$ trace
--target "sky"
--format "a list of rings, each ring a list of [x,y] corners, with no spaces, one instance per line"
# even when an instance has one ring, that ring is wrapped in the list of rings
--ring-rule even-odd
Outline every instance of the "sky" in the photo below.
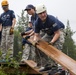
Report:
[[[9,8],[13,10],[14,10],[15,14],[17,15],[15,16],[20,15],[21,11],[25,9],[25,7],[29,4],[34,4],[32,5],[36,6],[40,4],[44,4],[46,6],[48,14],[52,15],[56,17],[58,17],[58,19],[62,21],[65,25],[66,27],[67,21],[68,19],[70,22],[71,29],[74,31],[76,31],[75,25],[76,23],[76,0],[8,0],[9,4]],[[76,42],[76,32],[73,36],[74,41]],[[1,7],[0,5],[0,15],[3,11]],[[1,2],[3,0],[0,0],[0,4]]]

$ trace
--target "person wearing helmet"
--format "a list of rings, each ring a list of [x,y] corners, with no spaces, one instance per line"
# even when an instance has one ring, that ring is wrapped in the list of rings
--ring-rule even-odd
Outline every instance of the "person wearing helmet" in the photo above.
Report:
[[[2,29],[3,27],[2,32],[2,37],[1,46],[2,50],[1,48],[2,52],[2,59],[5,60],[6,60],[6,56],[8,53],[9,51],[9,57],[10,59],[13,58],[13,49],[14,37],[13,30],[14,32],[14,27],[16,23],[16,18],[13,10],[9,10],[9,4],[7,0],[3,0],[1,3],[2,8],[4,12],[1,14],[2,24]]]
[[[36,9],[36,13],[38,14],[38,18],[35,23],[35,32],[34,41],[36,42],[40,40],[41,39],[45,40],[47,42],[55,47],[60,50],[62,50],[64,41],[64,29],[65,27],[63,23],[56,18],[54,16],[50,15],[47,14],[47,10],[45,6],[46,5],[39,5],[41,6],[37,6]],[[52,63],[51,59],[42,52],[41,53],[40,51],[41,55],[44,55],[40,58],[43,60],[41,60],[43,64],[41,65],[44,66],[47,64],[50,64],[50,62],[52,66],[53,65],[56,63]],[[40,37],[40,33],[39,35],[40,31],[42,31],[46,34],[41,38]],[[51,68],[45,68],[39,71],[44,71],[49,69]]]

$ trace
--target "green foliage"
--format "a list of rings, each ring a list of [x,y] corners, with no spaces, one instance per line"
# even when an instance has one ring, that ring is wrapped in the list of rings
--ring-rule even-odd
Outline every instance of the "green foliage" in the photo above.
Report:
[[[19,32],[21,32],[25,30],[28,25],[29,18],[27,13],[26,16],[24,11],[23,9],[20,16],[18,15],[17,28]]]
[[[7,75],[4,71],[0,71],[0,75]]]
[[[29,18],[27,14],[25,16],[25,12],[22,10],[20,17],[18,14],[18,19],[16,29],[15,27],[14,38],[14,56],[18,58],[19,58],[19,62],[20,60],[22,58],[17,56],[20,51],[22,55],[22,41],[21,32],[25,31],[27,26],[28,26],[28,22]]]
[[[5,63],[8,65],[4,66],[5,65],[1,64],[0,69],[0,75],[26,75],[26,73],[24,72],[20,72],[19,68],[20,68],[18,60],[14,59],[16,58],[10,59],[9,56],[9,50],[8,53],[7,52]],[[22,53],[20,51],[17,56],[18,56],[21,61],[21,59],[20,58]],[[2,53],[1,52],[1,54],[2,54]],[[13,70],[12,71],[12,69],[13,69]]]
[[[63,52],[70,56],[71,57],[76,60],[76,46],[74,40],[73,41],[72,36],[76,33],[72,31],[69,23],[69,19],[67,22],[67,25],[65,31],[66,31],[65,42],[63,46]]]
[[[14,56],[17,57],[19,51],[23,52],[22,51],[22,37],[20,36],[20,32],[15,30],[14,37]]]

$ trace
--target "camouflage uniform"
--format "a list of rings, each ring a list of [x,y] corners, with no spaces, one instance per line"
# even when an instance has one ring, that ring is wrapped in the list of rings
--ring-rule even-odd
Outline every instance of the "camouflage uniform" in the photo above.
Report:
[[[0,32],[0,47],[1,45],[1,30]]]
[[[25,44],[23,51],[22,60],[29,60],[27,59],[33,60],[38,59],[34,56],[36,56],[36,52],[34,51],[36,51],[34,46],[29,44]],[[44,35],[44,32],[41,31],[40,33],[41,37]]]
[[[13,47],[14,35],[12,33],[10,36],[11,31],[10,30],[12,26],[13,21],[12,23],[13,19],[15,19],[16,18],[13,10],[9,10],[9,8],[7,11],[2,13],[1,16],[2,22],[2,26],[3,30],[2,28],[2,34],[1,47],[2,55],[2,59],[8,58],[12,58],[13,56]]]
[[[13,42],[14,38],[14,37],[13,33],[12,35],[9,35],[10,27],[12,26],[5,26],[4,28],[3,26],[2,35],[2,36],[1,49],[2,47],[1,51],[2,49],[2,58],[5,59],[6,55],[7,55],[11,56],[9,58],[11,57],[12,59],[13,55],[13,46],[14,40]]]
[[[2,31],[1,26],[2,28],[2,20],[0,16],[0,46],[1,46],[1,41]],[[0,48],[1,48],[1,47],[0,47]]]
[[[25,47],[23,51],[22,60],[35,60],[35,50],[34,46],[33,46],[29,44],[25,44]]]
[[[56,65],[56,64],[50,57],[46,55],[38,49],[36,49],[36,61],[39,65],[40,66],[45,66],[47,64]],[[60,35],[59,39],[55,42],[53,46],[60,50],[62,50],[64,41],[64,34],[65,36],[64,31],[62,28],[60,31]],[[47,33],[41,38],[47,42],[50,42],[52,40],[53,36],[54,35],[51,36],[47,35]],[[48,61],[48,62],[47,63],[47,61]]]
[[[65,32],[64,34],[64,29],[60,29],[60,35],[59,39],[55,42],[53,46],[60,50],[64,49],[63,48],[63,44],[65,40],[64,41]],[[51,36],[46,34],[41,38],[44,40],[48,42],[50,42],[54,36],[54,35]]]

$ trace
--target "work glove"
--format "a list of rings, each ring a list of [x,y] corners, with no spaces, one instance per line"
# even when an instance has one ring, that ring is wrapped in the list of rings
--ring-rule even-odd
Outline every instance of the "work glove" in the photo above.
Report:
[[[25,32],[23,32],[22,31],[21,36],[24,36],[25,34]]]
[[[25,45],[22,45],[22,49],[26,48],[25,47]]]
[[[50,45],[53,45],[53,43],[51,42],[47,43]]]
[[[35,41],[32,43],[36,48],[36,45],[40,45],[38,44],[40,40],[37,41]]]
[[[11,27],[9,33],[9,35],[12,35],[14,33],[14,29],[15,28]]]
[[[25,38],[26,40],[30,38],[30,36],[26,36]]]

